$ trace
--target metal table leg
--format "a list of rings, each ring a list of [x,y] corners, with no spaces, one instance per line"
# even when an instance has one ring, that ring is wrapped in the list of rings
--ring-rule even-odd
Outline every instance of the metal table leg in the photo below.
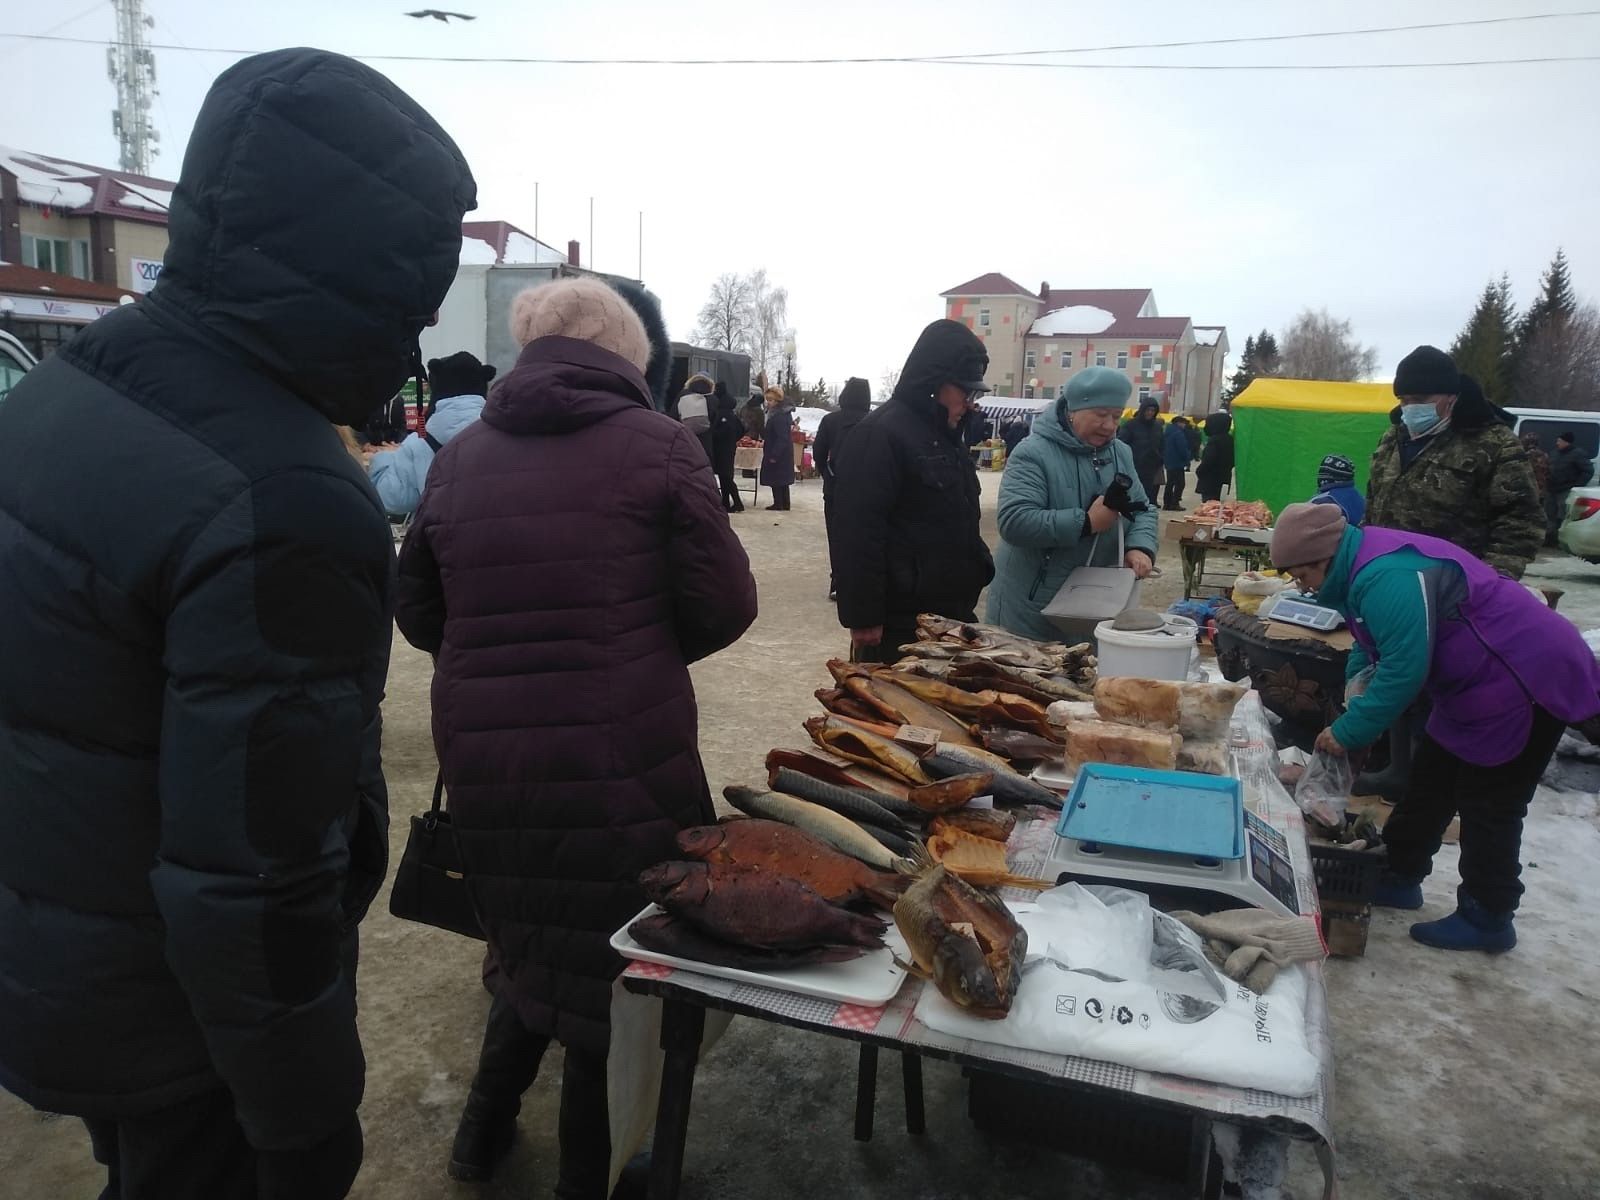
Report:
[[[869,1141],[873,1132],[878,1047],[870,1043],[862,1043],[859,1051],[858,1080],[855,1115],[854,1138],[858,1141]]]
[[[904,1050],[901,1056],[907,1133],[918,1137],[925,1132],[925,1119],[920,1055],[910,1050]]]
[[[661,1044],[665,1055],[647,1195],[650,1200],[678,1200],[694,1079],[704,1028],[705,1013],[703,1008],[670,996],[664,999]]]

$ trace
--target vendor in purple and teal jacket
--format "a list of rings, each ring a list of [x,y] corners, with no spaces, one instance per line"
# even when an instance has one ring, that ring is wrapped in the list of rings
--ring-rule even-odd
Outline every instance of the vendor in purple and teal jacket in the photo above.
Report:
[[[1280,515],[1271,544],[1272,561],[1320,604],[1343,612],[1355,639],[1346,670],[1351,678],[1371,664],[1376,668],[1364,693],[1347,700],[1347,712],[1319,735],[1316,749],[1340,755],[1370,746],[1424,690],[1433,704],[1405,794],[1384,828],[1389,864],[1374,903],[1413,911],[1424,906],[1422,885],[1452,817],[1461,815],[1460,874],[1456,911],[1444,919],[1412,925],[1411,935],[1423,944],[1446,949],[1508,950],[1516,944],[1513,917],[1522,893],[1520,854],[1522,824],[1530,800],[1565,728],[1600,714],[1600,668],[1575,627],[1524,587],[1448,541],[1389,529],[1351,527],[1335,504],[1296,504]]]

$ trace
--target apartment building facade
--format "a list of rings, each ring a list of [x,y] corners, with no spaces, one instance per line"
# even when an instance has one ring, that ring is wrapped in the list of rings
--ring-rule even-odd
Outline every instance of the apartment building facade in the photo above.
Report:
[[[1160,317],[1151,289],[1054,289],[1047,283],[1034,293],[1000,273],[988,273],[943,293],[947,317],[967,324],[988,346],[989,368],[986,378],[996,398],[1038,403],[1059,398],[1073,374],[1093,365],[1125,371],[1133,385],[1133,403],[1154,399],[1167,412],[1203,415],[1219,407],[1228,342],[1223,326],[1196,326],[1188,317]]]

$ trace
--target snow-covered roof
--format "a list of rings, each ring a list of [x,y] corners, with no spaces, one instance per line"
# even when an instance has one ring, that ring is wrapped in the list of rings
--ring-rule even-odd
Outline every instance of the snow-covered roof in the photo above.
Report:
[[[494,265],[499,259],[494,247],[482,239],[465,235],[462,239],[459,261],[460,265]]]
[[[71,170],[66,164],[0,146],[0,166],[18,178],[18,199],[27,203],[70,209],[85,207],[92,203],[94,194],[91,184],[80,180],[84,172]]]
[[[125,206],[155,212],[166,213],[170,210],[173,194],[173,189],[159,188],[146,185],[135,185],[117,180],[118,185],[126,191],[119,203]]]
[[[1208,327],[1194,326],[1193,335],[1197,345],[1206,346],[1213,346],[1217,344],[1224,331],[1224,327]]]
[[[567,255],[515,228],[508,231],[503,262],[508,263],[537,265],[546,264],[562,264],[567,262]]]
[[[1102,333],[1115,323],[1117,317],[1110,311],[1093,305],[1074,305],[1055,310],[1044,315],[1034,322],[1029,333],[1042,336],[1057,335],[1085,335]]]

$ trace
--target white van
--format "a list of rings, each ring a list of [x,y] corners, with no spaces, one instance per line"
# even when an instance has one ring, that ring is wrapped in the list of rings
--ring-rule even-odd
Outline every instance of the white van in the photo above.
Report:
[[[1515,407],[1504,410],[1515,417],[1514,433],[1520,438],[1526,433],[1533,433],[1546,453],[1554,453],[1556,439],[1562,432],[1572,432],[1577,445],[1595,462],[1596,471],[1590,482],[1600,479],[1600,412]]]
[[[4,330],[0,330],[0,401],[3,401],[10,391],[36,362],[33,356],[19,340]]]

